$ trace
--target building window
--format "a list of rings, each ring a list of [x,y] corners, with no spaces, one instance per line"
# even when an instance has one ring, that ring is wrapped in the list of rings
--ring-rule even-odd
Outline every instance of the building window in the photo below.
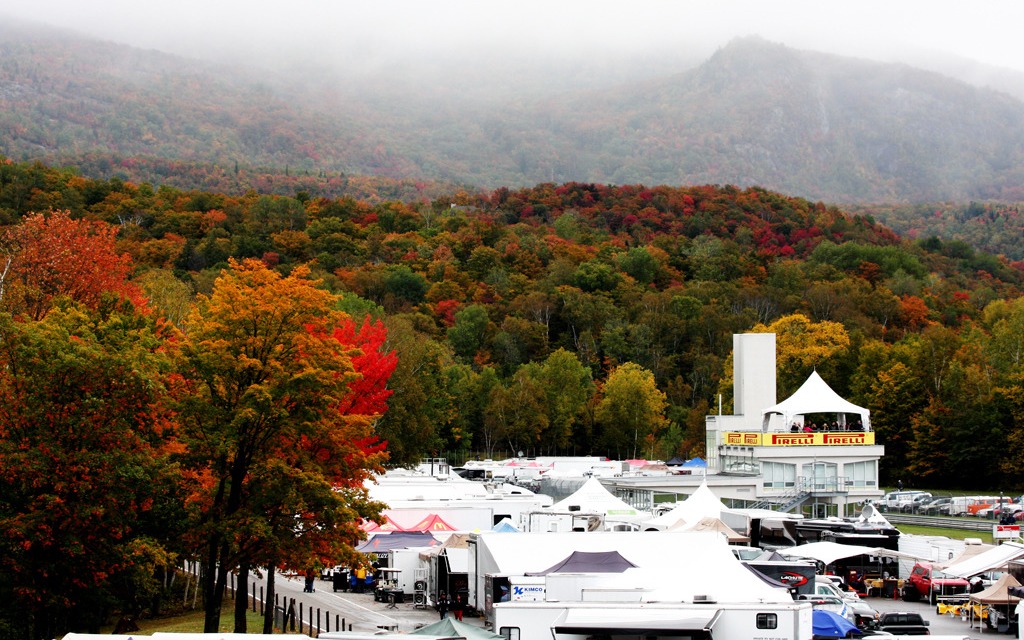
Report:
[[[852,487],[867,488],[873,488],[877,487],[877,463],[874,461],[865,461],[854,463],[846,463],[844,466],[844,473]]]
[[[752,452],[746,455],[728,454],[720,456],[721,471],[725,473],[744,474],[756,475],[758,472],[758,463],[754,460]]]
[[[804,464],[802,471],[808,482],[814,490],[836,490],[838,487],[838,465],[834,463],[820,462],[815,462],[811,464]]]
[[[762,461],[761,465],[763,480],[763,486],[766,488],[790,488],[795,486],[796,480],[796,468],[794,464],[789,464],[774,462]]]
[[[520,628],[516,627],[501,627],[498,633],[507,640],[520,640]]]

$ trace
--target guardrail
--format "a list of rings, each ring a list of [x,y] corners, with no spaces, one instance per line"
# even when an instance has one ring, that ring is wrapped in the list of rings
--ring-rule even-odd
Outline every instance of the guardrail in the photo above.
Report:
[[[908,524],[930,527],[938,527],[974,531],[979,531],[991,533],[994,524],[999,524],[996,520],[967,517],[926,516],[891,512],[883,512],[884,517],[893,525]]]

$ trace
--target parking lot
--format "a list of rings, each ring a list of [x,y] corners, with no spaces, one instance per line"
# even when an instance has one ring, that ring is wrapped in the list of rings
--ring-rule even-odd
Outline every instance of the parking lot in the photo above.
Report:
[[[929,621],[931,635],[969,637],[975,640],[983,640],[987,638],[1016,638],[1015,634],[997,633],[992,629],[988,628],[980,629],[976,620],[973,627],[958,616],[942,615],[938,614],[935,606],[922,602],[907,602],[899,600],[876,598],[865,598],[865,601],[879,612],[894,611],[913,611],[921,614],[925,620]]]

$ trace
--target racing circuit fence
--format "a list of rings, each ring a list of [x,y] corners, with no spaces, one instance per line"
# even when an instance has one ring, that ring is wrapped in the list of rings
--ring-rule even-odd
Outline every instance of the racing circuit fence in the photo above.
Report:
[[[959,517],[929,516],[885,512],[884,515],[887,520],[894,525],[905,524],[929,527],[933,527],[975,531],[991,533],[993,529],[994,520],[981,518]]]
[[[263,617],[273,615],[273,628],[284,633],[303,633],[314,638],[322,631],[352,631],[352,624],[338,614],[312,605],[307,605],[300,599],[275,593],[273,604],[265,601],[263,585],[254,580],[247,590],[246,598],[247,604],[246,608]],[[201,572],[199,563],[187,561],[184,567],[186,574],[195,579],[192,607],[194,609],[199,598],[199,587]],[[234,601],[239,592],[237,577],[234,573],[229,573],[225,586],[226,596]],[[189,586],[185,587],[186,607],[189,596]]]

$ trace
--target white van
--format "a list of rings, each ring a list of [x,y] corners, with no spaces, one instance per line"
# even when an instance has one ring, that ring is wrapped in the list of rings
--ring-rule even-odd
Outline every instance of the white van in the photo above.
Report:
[[[893,510],[897,510],[904,506],[911,503],[920,496],[930,496],[929,492],[919,491],[908,491],[893,491],[886,494],[881,498],[880,502],[886,509]]]
[[[974,496],[956,496],[951,499],[948,511],[948,515],[965,515],[972,512],[972,506],[974,511],[999,502],[999,496],[988,496],[976,495]]]

